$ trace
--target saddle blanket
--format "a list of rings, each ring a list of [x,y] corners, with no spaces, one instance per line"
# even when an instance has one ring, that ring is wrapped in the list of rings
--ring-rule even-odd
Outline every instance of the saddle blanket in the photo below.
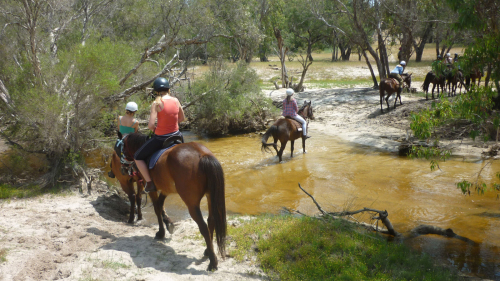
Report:
[[[300,123],[294,119],[288,116],[286,117],[285,118],[290,120],[291,122],[295,127],[297,132],[302,132],[302,127],[301,123]]]
[[[157,162],[164,152],[178,144],[176,143],[175,143],[170,146],[157,151],[150,156],[146,161],[147,164],[148,162],[148,168],[151,169],[155,166]]]

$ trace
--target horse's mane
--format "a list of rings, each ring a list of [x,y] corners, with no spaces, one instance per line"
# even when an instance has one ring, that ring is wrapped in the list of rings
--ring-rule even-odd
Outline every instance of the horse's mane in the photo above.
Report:
[[[302,105],[300,109],[298,111],[299,115],[306,107],[307,106],[310,104],[305,104],[303,105]]]
[[[129,150],[135,151],[139,149],[146,141],[147,140],[147,136],[137,132],[138,133],[132,133],[127,136],[127,137],[126,143]]]

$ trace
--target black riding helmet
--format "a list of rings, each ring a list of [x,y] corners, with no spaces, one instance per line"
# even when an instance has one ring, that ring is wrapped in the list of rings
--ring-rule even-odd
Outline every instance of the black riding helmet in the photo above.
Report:
[[[166,78],[160,77],[159,77],[154,81],[153,86],[154,91],[159,92],[163,91],[167,91],[170,87],[169,86],[169,82]]]

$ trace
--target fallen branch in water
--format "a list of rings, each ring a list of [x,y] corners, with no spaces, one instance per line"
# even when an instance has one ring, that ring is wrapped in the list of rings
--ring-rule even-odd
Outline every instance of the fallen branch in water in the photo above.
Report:
[[[330,212],[326,212],[315,199],[312,195],[307,192],[299,183],[299,188],[311,198],[322,215],[318,218],[330,217],[328,218],[338,219],[347,216],[349,217],[356,214],[365,212],[375,213],[379,215],[371,218],[377,220],[377,225],[356,221],[346,220],[352,223],[366,227],[374,231],[390,235],[396,237],[401,237],[405,239],[410,239],[421,235],[434,234],[450,238],[455,238],[468,243],[475,244],[477,243],[468,238],[455,234],[451,228],[445,229],[436,226],[424,225],[420,225],[411,230],[406,236],[396,231],[388,218],[388,213],[386,210],[382,211],[365,207],[362,209],[354,211]],[[292,213],[297,213],[301,215],[311,217],[297,210],[292,210],[285,208],[286,211]],[[379,219],[386,228],[387,229],[379,229],[378,224]]]

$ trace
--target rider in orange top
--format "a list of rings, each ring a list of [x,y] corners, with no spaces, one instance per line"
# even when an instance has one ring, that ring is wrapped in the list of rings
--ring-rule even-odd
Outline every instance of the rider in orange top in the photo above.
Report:
[[[154,133],[153,137],[144,144],[134,155],[135,162],[146,183],[145,192],[156,191],[156,187],[149,174],[149,171],[145,160],[155,152],[161,149],[165,140],[174,135],[182,136],[178,124],[184,120],[184,113],[181,105],[177,98],[170,96],[169,83],[167,79],[160,77],[154,81],[153,87],[157,95],[157,96],[151,107],[150,117],[148,127],[155,132]]]

